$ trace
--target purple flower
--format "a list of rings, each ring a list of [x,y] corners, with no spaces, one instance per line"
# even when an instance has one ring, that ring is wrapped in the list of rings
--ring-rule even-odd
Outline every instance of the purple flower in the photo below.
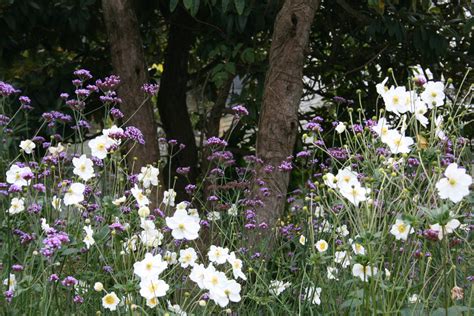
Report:
[[[73,302],[77,304],[81,304],[85,301],[84,300],[81,296],[77,295],[75,295],[73,299]]]
[[[196,186],[192,184],[189,184],[185,186],[185,189],[186,193],[191,195],[197,188]]]
[[[18,93],[21,91],[16,89],[11,85],[2,81],[0,81],[0,96],[6,97],[16,93]]]
[[[113,272],[113,268],[111,266],[105,265],[107,266],[103,266],[103,270],[108,273],[112,273]]]
[[[12,264],[12,271],[16,272],[20,272],[24,270],[24,267],[22,265],[18,264],[14,264],[13,266]]]
[[[28,212],[30,213],[37,214],[41,212],[42,208],[42,206],[40,204],[34,203],[32,204],[28,207]]]
[[[145,143],[145,141],[142,132],[137,128],[132,126],[128,126],[125,130],[125,136],[129,139],[139,143],[140,144],[144,145]]]
[[[237,117],[240,117],[245,116],[249,114],[248,110],[242,105],[235,105],[237,106],[233,106],[232,109],[234,113]]]
[[[49,278],[50,283],[51,282],[55,282],[59,280],[59,276],[56,274],[51,274]]]
[[[288,172],[292,170],[293,168],[291,161],[284,161],[278,166],[278,170],[282,172]]]
[[[159,88],[159,84],[153,84],[145,83],[141,88],[142,91],[146,94],[150,96],[155,96],[158,94]]]
[[[78,280],[76,279],[72,276],[67,276],[63,281],[62,279],[61,284],[64,286],[69,287],[74,286],[78,284]]]
[[[84,69],[75,70],[73,74],[80,79],[84,81],[92,78],[90,71]]]
[[[211,137],[209,138],[208,138],[205,144],[205,146],[220,146],[225,147],[229,144],[224,140],[219,139],[221,138],[215,137]]]
[[[120,110],[116,108],[112,108],[110,111],[111,116],[116,119],[120,119],[124,117],[124,115]]]
[[[181,175],[187,175],[190,171],[190,167],[178,167],[176,170],[177,173]]]
[[[5,298],[8,303],[12,303],[11,302],[14,296],[14,291],[12,290],[8,290],[4,292],[4,294]]]
[[[104,80],[102,80],[100,79],[95,82],[96,86],[103,91],[108,91],[115,90],[115,89],[120,83],[120,77],[119,77],[115,75],[111,75],[111,76],[104,78]]]

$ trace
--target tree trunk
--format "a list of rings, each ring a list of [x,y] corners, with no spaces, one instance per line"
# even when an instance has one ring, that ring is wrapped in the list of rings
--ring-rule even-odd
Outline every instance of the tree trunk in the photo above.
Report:
[[[157,129],[157,124],[154,118],[153,104],[150,100],[142,105],[145,98],[144,94],[141,90],[141,86],[149,80],[142,43],[140,35],[139,27],[133,5],[132,0],[102,0],[103,13],[111,51],[112,63],[114,71],[121,79],[121,83],[118,89],[119,96],[122,98],[123,102],[120,107],[128,121],[127,125],[131,125],[138,128],[142,131],[145,141],[145,145],[136,145],[129,156],[128,162],[130,167],[134,166],[133,172],[139,172],[141,166],[158,162],[160,158]],[[164,183],[161,175],[160,182]]]
[[[141,90],[141,86],[149,81],[146,65],[138,24],[131,0],[103,0],[102,5],[111,51],[112,63],[115,73],[121,77],[121,84],[118,91],[123,101],[121,108],[129,122],[129,125],[133,125],[141,129],[145,138],[146,146],[137,146],[133,149],[132,156],[138,157],[135,165],[142,166],[148,163],[158,162],[160,156],[158,143],[157,126],[154,116],[153,105],[150,101],[146,103],[139,108],[145,98],[144,94]]]
[[[265,205],[256,211],[258,224],[264,223],[268,224],[268,229],[258,231],[251,242],[256,247],[268,247],[268,243],[272,244],[276,222],[284,210],[290,173],[277,170],[279,165],[292,155],[297,134],[298,122],[297,115],[301,97],[303,92],[303,71],[311,26],[316,11],[319,5],[319,0],[286,0],[276,18],[269,57],[269,68],[267,72],[264,90],[263,101],[258,127],[256,151],[258,157],[263,160],[264,164],[256,169],[256,177],[264,181],[271,194],[266,197],[260,196]],[[264,167],[269,165],[273,167],[274,171],[270,173],[264,171]],[[254,187],[254,196],[258,196],[259,187]]]
[[[164,68],[160,83],[160,90],[158,94],[158,106],[160,115],[164,130],[168,139],[174,139],[187,147],[174,156],[171,162],[171,174],[165,176],[171,177],[171,185],[176,177],[176,181],[175,188],[178,200],[190,200],[184,189],[189,182],[195,184],[198,173],[198,155],[195,137],[187,107],[186,97],[188,78],[188,70],[189,52],[195,40],[195,36],[191,25],[192,21],[190,16],[185,10],[178,6],[175,12],[170,15],[170,28],[168,36],[168,42],[165,54]],[[190,171],[187,178],[176,173],[176,167],[191,167]]]

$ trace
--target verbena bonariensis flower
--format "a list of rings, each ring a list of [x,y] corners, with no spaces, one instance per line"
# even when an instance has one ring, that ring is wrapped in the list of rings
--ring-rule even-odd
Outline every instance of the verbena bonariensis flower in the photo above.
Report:
[[[145,83],[141,88],[142,91],[146,94],[150,96],[155,96],[158,94],[159,88],[159,84],[153,84]]]
[[[139,143],[139,144],[144,145],[145,143],[145,141],[142,132],[137,128],[132,126],[128,126],[125,130],[125,136],[129,139]]]
[[[20,90],[15,89],[13,86],[9,84],[2,81],[0,81],[0,96],[6,97],[20,92]]]
[[[205,146],[220,146],[225,147],[229,144],[226,141],[221,139],[217,137],[211,137],[207,139],[205,143]]]

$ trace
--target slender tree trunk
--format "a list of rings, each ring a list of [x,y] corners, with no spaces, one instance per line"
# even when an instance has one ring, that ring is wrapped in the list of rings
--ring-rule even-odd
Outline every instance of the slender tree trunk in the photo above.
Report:
[[[255,246],[267,246],[272,243],[275,225],[284,208],[289,180],[289,172],[278,171],[278,166],[292,154],[297,135],[298,121],[297,115],[301,97],[303,92],[303,71],[311,26],[316,11],[319,5],[319,0],[286,0],[276,18],[269,57],[269,67],[266,77],[263,100],[258,129],[256,151],[259,158],[263,160],[264,164],[256,169],[256,177],[264,181],[271,194],[261,198],[265,205],[256,211],[258,224],[265,223],[270,227],[266,230],[260,230],[251,242]],[[270,173],[264,171],[264,167],[269,165],[273,167],[274,171]],[[259,187],[254,187],[254,194],[258,197]]]
[[[186,97],[188,78],[188,70],[189,52],[195,40],[195,35],[189,21],[191,19],[187,12],[178,6],[175,12],[170,15],[170,28],[168,36],[168,42],[165,54],[164,68],[160,84],[160,90],[158,96],[158,106],[160,115],[164,130],[168,139],[174,139],[187,147],[174,156],[171,162],[171,174],[165,176],[171,177],[171,185],[176,177],[175,188],[178,200],[190,200],[186,194],[184,188],[190,182],[194,184],[198,174],[198,155],[195,136],[187,108]],[[176,173],[176,167],[190,167],[191,169],[188,175],[188,179]]]
[[[127,125],[137,126],[142,132],[145,140],[145,145],[136,145],[129,156],[129,166],[134,166],[134,172],[139,172],[141,166],[158,162],[160,158],[157,130],[157,124],[154,118],[153,104],[149,101],[142,104],[145,98],[144,94],[141,90],[141,86],[149,81],[146,65],[144,53],[137,20],[131,0],[102,0],[103,13],[110,47],[114,72],[121,77],[121,84],[118,89],[119,95],[122,99],[121,109],[128,120]],[[160,183],[164,183],[161,178]]]

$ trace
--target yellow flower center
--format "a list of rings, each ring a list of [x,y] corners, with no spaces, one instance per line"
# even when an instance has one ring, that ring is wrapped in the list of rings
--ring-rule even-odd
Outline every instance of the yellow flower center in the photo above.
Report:
[[[109,294],[105,296],[104,300],[106,304],[111,305],[115,303],[115,298],[111,295]]]
[[[450,180],[449,178],[449,184],[452,186],[456,185],[457,181],[456,183],[456,180],[451,178]]]
[[[406,230],[407,229],[405,224],[402,224],[398,225],[398,230],[400,233],[404,233]]]
[[[214,275],[211,279],[211,282],[215,287],[218,283],[218,278],[215,276]]]
[[[178,225],[178,227],[180,230],[184,230],[185,229],[185,225],[181,223],[181,224]]]
[[[398,104],[399,102],[399,97],[398,96],[394,96],[393,98],[393,102],[394,104]]]
[[[150,271],[151,270],[153,266],[151,262],[150,262],[146,264],[146,270]]]

